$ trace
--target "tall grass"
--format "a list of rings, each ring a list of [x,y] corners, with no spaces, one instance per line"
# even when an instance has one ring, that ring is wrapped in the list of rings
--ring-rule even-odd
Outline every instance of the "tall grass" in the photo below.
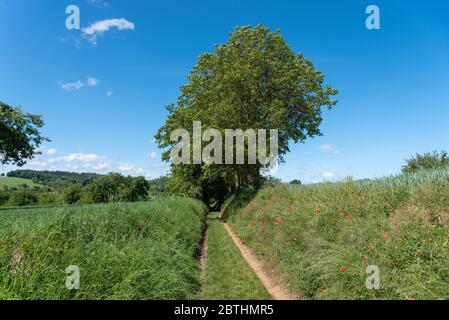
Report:
[[[0,213],[0,298],[7,299],[188,299],[194,297],[199,287],[200,267],[194,256],[198,250],[206,207],[194,200],[170,198],[165,200],[156,200],[150,203],[94,205],[82,207],[4,211]],[[80,270],[80,290],[70,290],[66,288],[66,268],[72,265],[78,266]]]
[[[246,244],[253,248],[276,272],[274,276],[281,277],[294,293],[313,299],[428,299],[449,298],[449,173],[446,169],[409,175],[404,175],[369,181],[350,181],[302,186],[284,185],[262,189],[251,202],[243,208],[234,210],[229,219]],[[365,268],[370,265],[379,266],[381,286],[378,290],[367,289],[365,282],[368,275]]]

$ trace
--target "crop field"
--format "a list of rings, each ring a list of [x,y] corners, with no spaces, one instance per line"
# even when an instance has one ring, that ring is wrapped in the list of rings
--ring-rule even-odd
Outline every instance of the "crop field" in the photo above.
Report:
[[[374,180],[354,182],[350,180],[342,182],[301,186],[285,185],[266,187],[259,191],[255,198],[246,203],[241,199],[229,201],[226,212],[228,220],[246,245],[250,247],[270,269],[272,276],[282,280],[293,294],[309,299],[449,299],[449,173],[446,169]],[[367,281],[373,270],[377,270],[378,286],[367,286]]]
[[[29,187],[42,187],[42,185],[34,183],[34,182],[28,179],[17,178],[9,177],[0,177],[0,188],[5,187],[18,187],[22,185],[26,185]]]
[[[197,294],[200,284],[200,267],[196,258],[200,241],[206,209],[203,204],[194,200],[169,198],[164,200],[155,200],[150,203],[97,205],[78,207],[2,211],[0,217],[0,299],[190,299]],[[72,290],[66,286],[67,278],[74,275],[70,272],[66,273],[67,267],[79,269],[79,290]]]

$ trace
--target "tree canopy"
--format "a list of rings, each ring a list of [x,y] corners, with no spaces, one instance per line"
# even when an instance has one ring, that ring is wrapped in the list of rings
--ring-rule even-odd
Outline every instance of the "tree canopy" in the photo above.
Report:
[[[14,164],[20,166],[24,165],[26,161],[33,158],[42,142],[49,140],[41,135],[40,130],[43,127],[44,123],[41,116],[39,115],[24,112],[18,107],[14,108],[0,101],[0,162],[3,164]]]
[[[436,151],[431,152],[433,153],[417,154],[411,158],[406,160],[406,164],[402,168],[402,173],[413,173],[417,172],[421,170],[425,170],[443,168],[449,168],[449,156],[446,151],[442,151],[439,153]]]
[[[165,124],[160,128],[156,136],[159,146],[165,149],[163,160],[170,161],[170,151],[177,144],[169,139],[172,131],[181,128],[192,131],[193,121],[201,121],[204,130],[210,128],[219,129],[222,133],[226,129],[279,129],[278,160],[283,162],[285,153],[289,152],[289,142],[303,142],[309,137],[321,135],[322,107],[332,108],[337,102],[331,98],[338,92],[329,86],[324,86],[324,75],[315,69],[312,63],[301,54],[296,54],[287,44],[279,31],[272,32],[263,26],[254,27],[246,26],[236,28],[230,35],[227,43],[215,46],[215,52],[202,54],[188,77],[188,83],[181,87],[181,93],[176,104],[172,104],[167,107],[169,114]],[[257,164],[229,165],[206,164],[196,165],[172,165],[172,176],[168,184],[169,188],[179,191],[184,195],[188,194],[201,197],[205,200],[212,197],[216,200],[226,194],[251,185],[258,186],[262,180],[260,171],[265,165],[257,161]]]

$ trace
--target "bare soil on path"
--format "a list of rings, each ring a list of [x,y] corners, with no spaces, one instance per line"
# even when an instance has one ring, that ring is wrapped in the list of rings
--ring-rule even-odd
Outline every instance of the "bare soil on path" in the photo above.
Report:
[[[226,230],[241,253],[243,257],[248,264],[253,270],[256,275],[260,280],[265,287],[268,292],[272,295],[273,299],[278,300],[298,300],[298,298],[291,294],[280,284],[275,283],[266,273],[263,268],[263,265],[259,261],[242,242],[232,229],[227,223],[223,223]]]

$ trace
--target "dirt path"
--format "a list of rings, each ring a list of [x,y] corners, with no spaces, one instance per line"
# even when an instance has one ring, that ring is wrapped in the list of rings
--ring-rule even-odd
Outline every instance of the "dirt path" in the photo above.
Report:
[[[201,246],[199,259],[201,267],[201,280],[200,278],[201,283],[201,287],[200,292],[202,291],[204,286],[206,275],[206,261],[208,246],[207,248],[208,238],[208,220],[206,216],[203,235],[201,241],[200,248]]]
[[[265,272],[262,265],[258,260],[241,241],[232,229],[227,223],[224,223],[224,227],[241,253],[243,257],[249,265],[265,287],[275,300],[297,300],[298,298],[292,295],[284,288],[280,285],[275,283]]]

